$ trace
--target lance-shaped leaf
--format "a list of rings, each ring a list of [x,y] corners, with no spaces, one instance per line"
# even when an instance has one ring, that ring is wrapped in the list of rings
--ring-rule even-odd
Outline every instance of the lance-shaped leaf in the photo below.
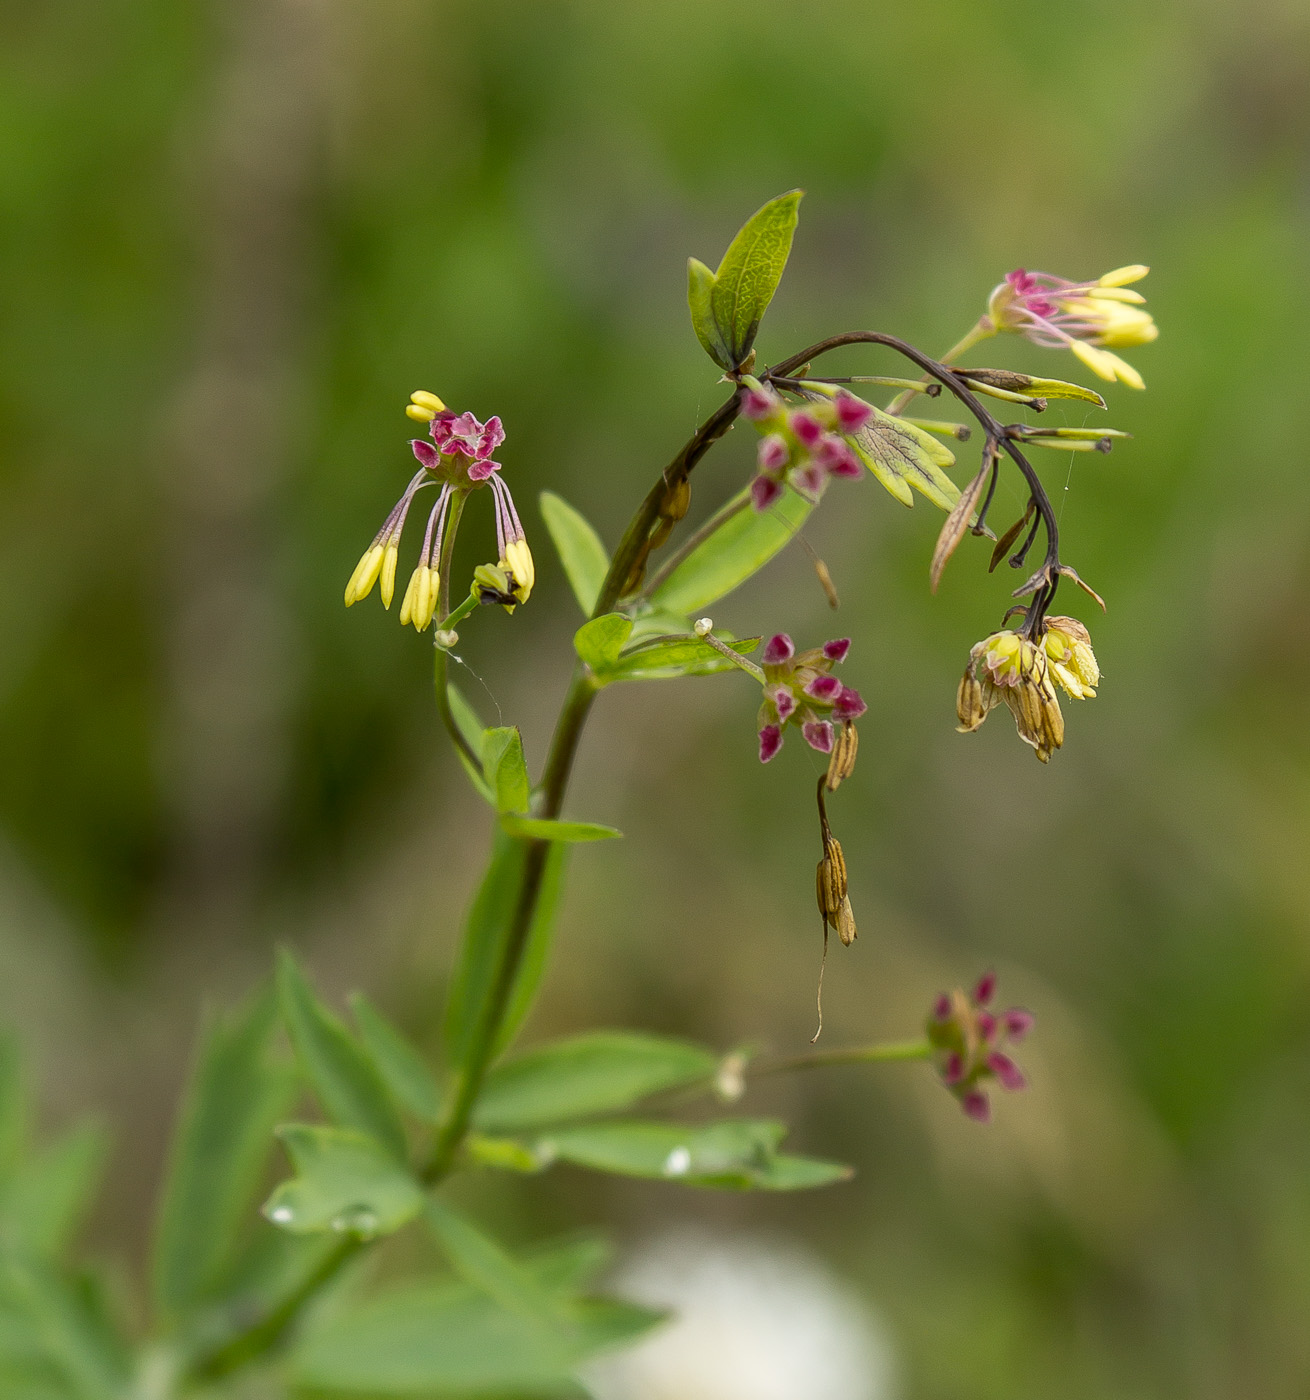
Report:
[[[1083,580],[1072,566],[1061,564],[1057,570],[1060,575],[1069,578],[1080,588],[1096,601],[1103,611],[1106,611],[1106,605],[1101,595]]]
[[[721,512],[723,522],[686,556],[652,593],[651,602],[657,608],[686,618],[727,595],[754,575],[792,540],[814,505],[789,487],[774,505],[764,512],[756,512],[750,504],[748,491],[740,492]]]
[[[930,566],[931,591],[935,594],[946,564],[968,528],[989,476],[995,465],[995,456],[985,452],[982,466],[950,511],[939,535]]]
[[[506,814],[500,818],[500,827],[509,835],[520,840],[540,840],[573,844],[584,843],[620,838],[623,834],[617,829],[603,824],[555,819],[534,818],[513,814]]]
[[[729,660],[703,640],[694,636],[664,636],[646,639],[640,646],[632,646],[622,653],[618,662],[607,678],[614,681],[646,680],[709,675],[737,669]],[[757,637],[732,640],[720,633],[716,633],[731,649],[741,655],[748,655],[756,649],[761,639]]]
[[[690,1185],[726,1189],[805,1189],[849,1178],[851,1169],[839,1164],[777,1154],[777,1148],[786,1131],[785,1125],[769,1120],[732,1120],[700,1126],[638,1121],[606,1122],[554,1132],[541,1139],[541,1149],[551,1151],[560,1159],[595,1170],[622,1175],[677,1181]]]
[[[56,1260],[64,1251],[87,1206],[99,1178],[107,1148],[106,1134],[98,1123],[90,1121],[79,1124],[21,1164],[0,1192],[0,1245],[17,1255]]]
[[[296,1171],[296,1177],[278,1186],[263,1207],[263,1214],[274,1224],[293,1233],[348,1232],[366,1238],[392,1233],[417,1215],[424,1205],[424,1192],[413,1176],[371,1138],[349,1129],[289,1123],[277,1130]]]
[[[520,732],[516,727],[505,726],[488,729],[483,736],[482,751],[485,780],[495,796],[497,810],[502,813],[526,812],[530,800],[531,786],[524,757]]]
[[[960,491],[942,469],[955,462],[953,453],[929,433],[904,420],[874,408],[872,417],[850,440],[857,453],[884,487],[905,505],[912,505],[911,485],[940,508],[947,510],[959,499]]]
[[[289,953],[283,949],[278,962],[277,983],[282,1016],[301,1065],[326,1113],[338,1124],[374,1138],[400,1161],[406,1154],[405,1132],[383,1081],[373,1063],[339,1019],[320,1004]]]
[[[585,518],[561,497],[547,490],[540,495],[541,512],[575,597],[584,615],[590,618],[610,563],[607,552],[597,533]]]
[[[703,263],[693,257],[688,259],[688,304],[694,330],[704,349],[721,368],[732,369],[730,352],[715,320],[712,299],[716,275]]]
[[[771,200],[751,217],[732,241],[715,273],[709,296],[713,321],[727,349],[729,369],[739,368],[750,354],[762,319],[780,281],[790,253],[802,191],[794,190]]]
[[[1017,539],[1020,533],[1031,521],[1036,508],[1031,498],[1024,514],[1007,529],[996,542],[989,563],[988,572],[993,572]]]
[[[457,727],[474,754],[482,754],[484,729],[474,709],[455,684],[448,682],[447,689],[451,712]],[[495,796],[482,771],[472,764],[462,748],[456,747],[456,752],[475,789],[490,805],[495,806]]]
[[[575,651],[598,679],[616,666],[621,649],[631,634],[633,626],[632,620],[619,613],[609,613],[588,622],[576,632],[574,639]]]
[[[434,1077],[420,1053],[401,1032],[376,1010],[362,993],[357,992],[350,995],[349,1003],[366,1050],[379,1074],[397,1104],[407,1109],[423,1122],[434,1123],[441,1113],[441,1097]]]
[[[488,1132],[512,1132],[628,1108],[652,1094],[713,1077],[718,1066],[717,1057],[701,1047],[681,1041],[626,1032],[595,1032],[551,1044],[525,1053],[494,1068],[488,1076],[474,1112],[474,1123]]]
[[[952,372],[964,378],[969,387],[981,392],[1012,401],[1025,401],[1035,398],[1044,399],[1071,399],[1092,403],[1103,409],[1108,406],[1102,396],[1093,390],[1080,385],[1055,379],[1041,378],[1012,371],[987,368],[966,368],[954,367]]]

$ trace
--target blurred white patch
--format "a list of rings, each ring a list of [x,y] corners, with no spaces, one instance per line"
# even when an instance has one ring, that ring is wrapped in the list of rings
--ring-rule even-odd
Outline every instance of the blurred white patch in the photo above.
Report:
[[[891,1400],[895,1392],[893,1354],[884,1330],[867,1305],[813,1256],[792,1245],[760,1237],[729,1237],[688,1230],[666,1236],[639,1250],[614,1281],[614,1292],[640,1303],[673,1309],[677,1315],[640,1345],[590,1365],[584,1377],[597,1400]]]

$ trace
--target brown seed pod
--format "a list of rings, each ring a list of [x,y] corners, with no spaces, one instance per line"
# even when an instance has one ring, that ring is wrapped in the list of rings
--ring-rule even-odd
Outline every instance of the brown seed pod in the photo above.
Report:
[[[830,792],[835,791],[842,781],[851,775],[855,765],[858,747],[858,734],[852,721],[845,721],[833,745],[825,779],[826,788]]]

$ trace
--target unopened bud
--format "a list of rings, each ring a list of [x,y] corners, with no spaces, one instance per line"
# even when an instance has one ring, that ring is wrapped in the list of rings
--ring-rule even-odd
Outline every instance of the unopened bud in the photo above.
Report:
[[[958,728],[960,732],[971,732],[979,727],[985,719],[988,711],[984,698],[982,686],[975,674],[972,662],[963,674],[957,693],[957,710]]]
[[[846,866],[841,846],[835,837],[824,835],[824,856],[816,868],[816,896],[819,909],[826,923],[834,928],[838,928],[838,919],[843,903],[847,901],[848,880]]]
[[[747,1065],[747,1057],[739,1051],[726,1055],[720,1062],[714,1076],[713,1086],[716,1096],[724,1102],[735,1102],[741,1098],[745,1091],[745,1072]]]
[[[850,900],[848,894],[842,901],[839,907],[835,928],[843,945],[849,946],[856,940],[857,932]]]
[[[712,632],[714,624],[712,619],[705,617],[697,620],[694,626],[695,633],[698,637],[703,638]]]
[[[829,761],[825,783],[828,791],[835,791],[842,781],[851,775],[855,765],[858,747],[858,735],[853,722],[844,723],[834,742]]]
[[[447,650],[454,647],[459,641],[458,633],[452,629],[439,629],[434,632],[434,642],[441,648]]]

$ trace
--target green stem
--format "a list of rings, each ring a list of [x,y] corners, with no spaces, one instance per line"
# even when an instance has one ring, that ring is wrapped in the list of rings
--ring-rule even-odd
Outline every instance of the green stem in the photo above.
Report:
[[[878,1043],[870,1046],[817,1052],[767,1064],[751,1072],[756,1077],[790,1072],[798,1070],[862,1063],[879,1063],[920,1060],[929,1058],[934,1050],[931,1043],[925,1038],[906,1041]]]
[[[675,550],[642,589],[642,597],[649,600],[656,591],[687,558],[721,526],[747,508],[751,500],[749,487],[733,497],[721,507]]]
[[[482,767],[481,757],[466,740],[455,720],[449,699],[448,680],[448,650],[438,644],[434,650],[434,688],[439,716],[453,744],[477,771]],[[456,535],[468,493],[459,490],[452,499],[438,565],[439,593],[434,630],[442,630],[450,617],[450,580]]]
[[[987,317],[983,317],[971,328],[969,332],[939,358],[940,362],[950,366],[962,355],[982,340],[996,334]],[[933,381],[926,378],[900,394],[890,403],[885,411],[892,416],[899,416],[916,396]]]

